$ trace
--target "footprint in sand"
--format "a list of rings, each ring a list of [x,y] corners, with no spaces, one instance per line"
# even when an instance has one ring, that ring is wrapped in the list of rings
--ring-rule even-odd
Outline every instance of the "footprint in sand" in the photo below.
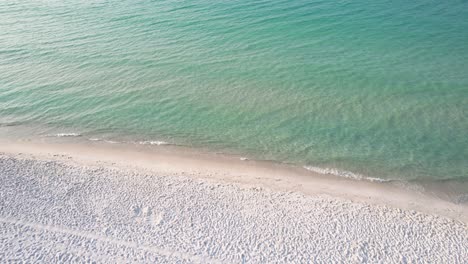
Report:
[[[163,214],[164,213],[160,212],[156,214],[154,214],[151,218],[151,223],[154,225],[158,225],[162,222],[163,218]]]
[[[151,216],[152,212],[150,207],[143,207],[143,208],[140,206],[133,206],[133,209],[134,217],[147,217]]]
[[[147,217],[151,216],[152,212],[151,208],[149,207],[144,207],[141,212],[143,217]]]
[[[133,209],[134,217],[139,217],[141,213],[141,208],[138,206],[134,206]]]
[[[149,223],[153,225],[159,225],[163,219],[163,214],[162,212],[154,213],[151,207],[147,207],[135,206],[133,208],[134,219],[139,222],[145,222]]]

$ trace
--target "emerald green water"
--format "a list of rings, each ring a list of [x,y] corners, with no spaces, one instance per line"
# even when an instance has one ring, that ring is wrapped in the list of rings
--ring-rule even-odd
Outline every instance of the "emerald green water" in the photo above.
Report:
[[[295,163],[301,166],[326,167],[386,179],[468,179],[468,1],[302,1],[204,1],[145,1],[141,0],[99,1],[54,1],[24,0],[0,2],[0,124],[20,130],[28,126],[37,135],[77,132],[85,137],[122,141],[165,141],[170,143],[237,153],[253,158]]]

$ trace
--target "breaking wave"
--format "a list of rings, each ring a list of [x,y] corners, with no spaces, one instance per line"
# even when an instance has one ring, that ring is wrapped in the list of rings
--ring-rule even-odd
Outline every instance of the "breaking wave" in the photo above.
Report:
[[[156,146],[165,145],[169,145],[169,143],[164,141],[142,141],[138,142],[138,144],[143,145],[158,145]]]
[[[310,171],[321,174],[328,175],[332,175],[351,179],[358,180],[364,180],[374,182],[389,182],[390,180],[383,179],[374,177],[370,177],[348,171],[341,170],[334,168],[324,168],[313,166],[304,166],[303,168]]]
[[[78,133],[58,133],[56,134],[50,134],[46,136],[48,137],[81,137],[82,135]]]

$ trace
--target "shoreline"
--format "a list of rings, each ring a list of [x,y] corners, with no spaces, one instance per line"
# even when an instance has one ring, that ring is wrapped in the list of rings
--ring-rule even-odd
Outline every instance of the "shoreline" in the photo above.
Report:
[[[468,204],[447,201],[411,186],[406,186],[398,182],[375,182],[355,180],[336,176],[316,173],[300,167],[264,161],[249,160],[239,156],[201,151],[178,146],[166,145],[154,147],[142,145],[138,146],[131,144],[108,144],[98,141],[83,142],[78,140],[50,139],[43,138],[32,140],[0,140],[0,152],[15,156],[28,156],[33,159],[42,160],[51,160],[89,166],[103,166],[125,168],[148,171],[155,173],[186,174],[195,179],[201,179],[224,184],[235,184],[248,188],[263,188],[274,191],[291,192],[296,192],[311,196],[316,195],[327,195],[333,197],[346,199],[355,202],[363,202],[373,205],[382,205],[405,210],[413,210],[429,214],[435,214],[468,223]]]
[[[8,124],[4,126],[0,125],[0,142],[27,142],[51,144],[63,144],[67,143],[75,145],[91,147],[100,147],[121,146],[121,149],[144,150],[149,152],[168,151],[175,153],[191,153],[193,157],[201,155],[213,160],[218,160],[222,157],[237,161],[237,160],[270,166],[278,166],[304,174],[303,170],[308,170],[307,174],[321,177],[346,179],[354,181],[362,181],[382,183],[415,192],[421,192],[452,203],[468,205],[468,182],[463,178],[452,177],[452,175],[440,178],[435,178],[428,175],[419,177],[409,177],[397,175],[389,175],[382,177],[379,173],[373,174],[368,174],[333,165],[329,166],[311,163],[300,163],[271,159],[265,159],[253,153],[240,152],[233,149],[215,148],[199,145],[186,145],[167,138],[150,138],[126,135],[122,135],[75,130],[44,126],[28,126],[21,124]],[[367,166],[372,166],[372,162],[363,167],[364,172]]]

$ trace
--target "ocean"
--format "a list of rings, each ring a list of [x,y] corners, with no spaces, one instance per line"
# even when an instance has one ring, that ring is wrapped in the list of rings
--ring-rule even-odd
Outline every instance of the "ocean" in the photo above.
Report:
[[[468,181],[468,1],[369,1],[288,1],[284,0],[262,1],[235,0],[231,1],[71,0],[22,0],[0,2],[0,126],[12,133],[36,136],[79,136],[86,139],[151,144],[155,147],[170,144],[243,155],[249,158],[294,164],[318,172],[354,178],[414,181]]]

